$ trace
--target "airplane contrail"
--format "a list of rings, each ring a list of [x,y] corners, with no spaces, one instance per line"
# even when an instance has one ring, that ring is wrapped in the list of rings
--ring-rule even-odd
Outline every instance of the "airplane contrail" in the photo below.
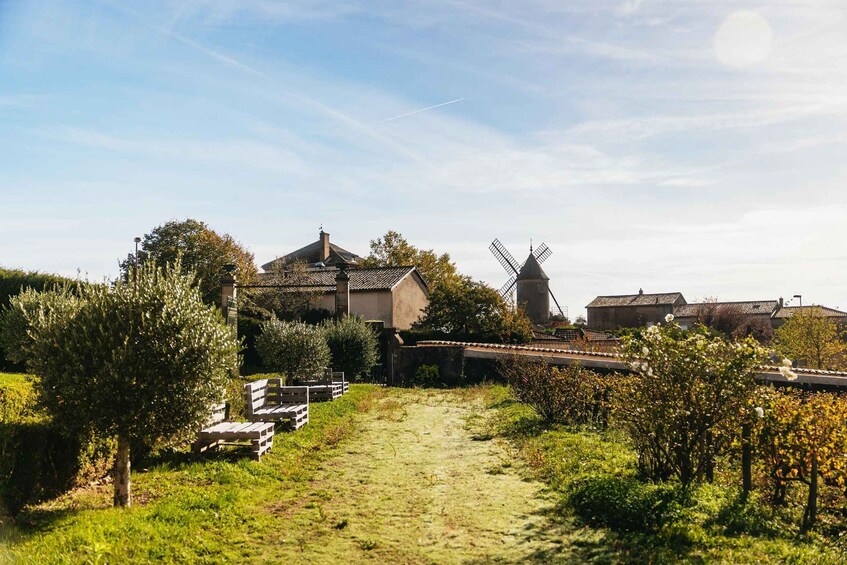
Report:
[[[432,106],[420,109],[392,117],[384,119],[377,123],[382,123],[395,120],[437,108],[459,102],[464,100],[466,98],[460,98],[452,100]]]

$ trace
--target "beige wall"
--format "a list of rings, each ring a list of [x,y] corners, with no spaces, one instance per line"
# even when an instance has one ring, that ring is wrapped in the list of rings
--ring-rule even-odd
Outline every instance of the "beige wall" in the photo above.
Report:
[[[419,319],[423,311],[429,303],[428,294],[418,281],[414,275],[403,278],[394,288],[393,297],[393,322],[391,327],[402,330],[409,329],[413,323]]]
[[[356,291],[350,292],[350,314],[361,316],[368,320],[382,320],[387,328],[395,328],[399,330],[409,329],[413,323],[417,321],[428,304],[429,300],[427,292],[414,276],[407,276],[398,283],[392,291],[383,290],[379,291]],[[316,301],[315,307],[335,312],[335,292],[327,292]]]
[[[392,301],[391,292],[383,290],[384,291],[355,291],[350,293],[350,312],[352,315],[361,316],[368,320],[380,320],[384,322],[386,327],[393,327],[392,322]],[[335,292],[328,292],[321,297],[316,307],[335,312]]]

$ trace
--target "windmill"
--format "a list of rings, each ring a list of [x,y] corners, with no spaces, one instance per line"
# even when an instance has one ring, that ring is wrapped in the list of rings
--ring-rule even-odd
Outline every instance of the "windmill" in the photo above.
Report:
[[[499,289],[499,293],[505,298],[510,296],[517,283],[519,275],[526,265],[527,262],[519,263],[497,238],[491,244],[489,249],[504,269],[509,277],[505,284]],[[530,245],[530,255],[527,259],[529,262],[531,257],[543,276],[543,271],[540,271],[540,264],[544,262],[553,253],[546,244],[543,243],[534,249]],[[564,312],[552,292],[548,286],[548,291],[560,314],[564,316]]]

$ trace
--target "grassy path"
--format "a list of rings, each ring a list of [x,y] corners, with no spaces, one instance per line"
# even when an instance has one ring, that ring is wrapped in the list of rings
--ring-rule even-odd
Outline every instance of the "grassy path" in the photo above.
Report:
[[[565,560],[569,557],[565,527],[551,520],[552,502],[544,496],[542,484],[524,480],[513,467],[506,446],[495,441],[477,441],[468,423],[482,408],[481,396],[473,391],[392,390],[379,403],[378,408],[365,416],[358,433],[344,444],[341,454],[327,461],[315,477],[311,494],[295,508],[280,509],[283,520],[277,535],[265,538],[256,552],[264,558],[289,558],[313,562],[359,561],[364,560],[413,563],[510,562]],[[275,512],[272,502],[267,510]]]

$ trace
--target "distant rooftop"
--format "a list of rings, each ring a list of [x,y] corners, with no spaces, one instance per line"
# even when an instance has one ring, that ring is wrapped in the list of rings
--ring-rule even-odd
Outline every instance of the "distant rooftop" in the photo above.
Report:
[[[264,271],[271,271],[283,265],[298,262],[306,263],[312,265],[319,263],[323,263],[328,266],[341,264],[354,265],[362,261],[361,257],[329,241],[329,234],[321,230],[318,240],[261,266]]]
[[[847,317],[847,312],[843,312],[836,309],[815,305],[811,305],[807,306],[800,306],[784,307],[780,309],[774,314],[774,318],[789,318],[797,312],[801,310],[809,310],[818,309],[825,317],[836,318]]]
[[[638,294],[627,295],[597,296],[586,308],[609,307],[643,306],[658,305],[673,305],[681,299],[684,304],[685,300],[681,293],[677,292],[650,294],[646,294],[640,291]]]
[[[779,304],[778,300],[761,300],[759,301],[714,302],[708,302],[687,304],[679,306],[674,310],[674,316],[678,318],[693,318],[697,317],[701,308],[706,309],[712,307],[731,307],[746,315],[753,315],[757,314],[770,315],[778,308]]]
[[[360,268],[351,268],[347,270],[349,277],[349,288],[351,292],[362,291],[390,290],[407,276],[411,274],[419,279],[424,288],[428,288],[426,283],[414,266],[394,266],[390,267]],[[336,288],[336,276],[340,270],[333,268],[310,269],[304,272],[302,280],[296,284],[282,285],[282,288],[305,289],[323,292],[334,292]]]

